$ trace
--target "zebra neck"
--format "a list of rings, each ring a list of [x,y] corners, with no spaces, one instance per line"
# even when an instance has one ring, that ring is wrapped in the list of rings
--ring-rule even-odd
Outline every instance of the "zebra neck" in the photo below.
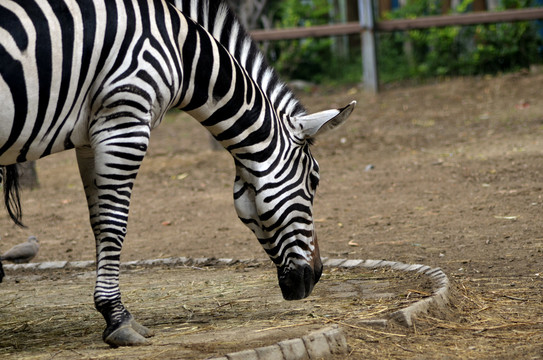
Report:
[[[204,28],[216,42],[220,44],[238,63],[261,89],[278,113],[282,113],[289,116],[294,116],[304,114],[305,110],[289,88],[281,82],[273,69],[269,67],[259,48],[250,37],[247,32],[224,0],[167,0],[189,18]]]
[[[269,98],[261,87],[223,46],[201,26],[187,19],[184,37],[181,46],[183,73],[182,95],[178,108],[188,113],[203,124],[211,133],[236,159],[241,161],[250,154],[254,154],[273,151],[278,136],[277,132],[284,128],[279,122],[278,117],[272,106]],[[259,155],[250,157],[256,159]]]

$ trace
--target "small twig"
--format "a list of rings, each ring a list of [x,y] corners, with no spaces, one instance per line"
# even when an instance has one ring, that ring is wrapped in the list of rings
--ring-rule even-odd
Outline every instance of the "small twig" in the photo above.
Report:
[[[63,350],[59,350],[59,351],[54,352],[56,353],[51,354],[50,359],[53,359],[54,357],[62,352],[63,352]]]
[[[405,351],[415,353],[421,353],[419,352],[412,350],[406,348],[398,344],[394,343],[392,344],[394,345]]]
[[[70,349],[70,351],[71,351],[79,355],[79,356],[83,356],[83,354],[73,349]]]
[[[235,303],[237,302],[235,301],[230,301],[222,304],[217,300],[216,299],[217,303],[217,307],[216,305],[215,309],[218,309],[222,307],[230,305],[231,306]]]
[[[537,325],[543,323],[543,322],[539,321],[534,322],[518,322],[499,325],[486,327],[464,326],[455,325],[455,324],[444,323],[436,325],[436,327],[441,328],[457,330],[468,331],[473,331],[477,334],[487,331],[491,330],[495,330],[513,327],[519,326],[532,325]],[[487,320],[487,322],[489,321],[491,320]]]
[[[371,318],[375,317],[375,315],[382,313],[389,310],[389,308],[387,307],[382,309],[371,313],[364,314],[363,318]]]
[[[516,297],[507,295],[503,295],[503,297],[513,300],[520,301],[528,301],[528,299]]]
[[[414,293],[419,294],[425,296],[430,296],[433,294],[426,292],[412,289],[408,289],[407,292],[410,293]]]
[[[477,314],[484,311],[488,310],[491,307],[489,306],[484,306],[484,307],[475,311],[474,313]]]
[[[389,333],[371,329],[370,328],[362,327],[350,324],[335,320],[331,319],[326,319],[337,324],[350,327],[356,329],[367,331],[375,333],[382,335],[389,336],[406,337],[406,335],[402,334]]]
[[[15,297],[13,298],[5,304],[4,304],[1,306],[0,307],[1,308],[7,307],[13,304],[15,301],[20,299],[22,297]]]
[[[278,329],[284,328],[288,328],[293,327],[307,325],[312,324],[312,322],[304,322],[306,323],[302,323],[287,325],[283,325],[256,330],[255,332],[261,332]]]
[[[476,330],[475,333],[481,333],[485,331],[491,330],[495,330],[512,327],[518,326],[529,325],[536,325],[541,323],[543,322],[520,322],[518,323],[506,324],[495,326],[485,328],[477,329],[473,329],[471,330]]]

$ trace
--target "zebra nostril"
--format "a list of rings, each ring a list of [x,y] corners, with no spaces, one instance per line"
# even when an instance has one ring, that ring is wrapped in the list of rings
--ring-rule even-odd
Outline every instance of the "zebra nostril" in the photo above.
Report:
[[[278,269],[279,286],[280,286],[284,300],[297,300],[302,299],[310,295],[314,286],[316,277],[312,268],[308,265],[304,265],[299,267],[286,270]]]

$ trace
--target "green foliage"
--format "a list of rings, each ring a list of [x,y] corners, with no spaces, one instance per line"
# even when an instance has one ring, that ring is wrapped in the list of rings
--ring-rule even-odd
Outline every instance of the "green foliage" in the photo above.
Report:
[[[334,39],[330,38],[305,38],[307,39],[277,41],[269,44],[267,53],[270,61],[282,77],[289,79],[299,79],[319,83],[325,82],[330,83],[344,82],[348,81],[357,82],[361,80],[360,50],[356,48],[356,55],[345,57],[337,56],[334,52]],[[272,3],[271,10],[274,14],[275,28],[305,27],[327,24],[331,21],[330,14],[330,4],[328,0],[301,1],[297,0],[280,0]]]
[[[315,39],[317,38],[307,38],[309,39],[277,41],[271,44],[268,51],[269,56],[274,66],[283,77],[310,80],[315,81],[316,74],[321,74],[326,71],[327,63],[332,59],[331,48],[331,40],[327,38]],[[329,20],[329,12],[330,8],[327,0],[316,0],[311,3],[303,2],[296,0],[285,0],[275,3],[275,27],[280,28],[285,28],[326,24]]]
[[[513,70],[529,66],[530,64],[543,62],[542,54],[537,52],[542,40],[537,37],[533,24],[528,22],[520,22],[518,23],[508,23],[494,24],[486,26],[477,26],[474,30],[475,48],[471,53],[471,60],[466,64],[470,73],[479,73],[486,72],[495,73],[500,71],[512,69]]]
[[[461,27],[455,26],[422,30],[414,30],[402,33],[379,34],[379,60],[381,80],[385,82],[412,77],[426,77],[450,75],[469,75],[510,71],[529,66],[531,64],[543,62],[543,56],[539,50],[541,45],[541,38],[537,36],[537,30],[533,22],[515,22]],[[441,5],[438,1],[424,0],[410,0],[405,7],[387,14],[386,19],[403,18],[415,18],[421,16],[440,14]],[[508,0],[503,2],[507,8],[518,8],[530,6],[530,0]],[[464,0],[454,12],[466,12],[474,0]]]
[[[382,83],[410,78],[417,78],[495,73],[515,70],[539,63],[543,63],[543,43],[534,22],[517,22],[469,26],[455,26],[389,33],[378,33],[378,48],[379,76]],[[267,45],[267,52],[269,60],[284,78],[299,79],[320,83],[358,82],[361,78],[360,48],[350,49],[348,54],[342,56],[337,54],[334,45],[337,39],[329,38],[309,38],[298,40],[288,40],[272,42]],[[270,2],[270,13],[274,13],[274,27],[281,28],[321,25],[331,22],[329,0],[276,0]],[[413,18],[432,15],[441,15],[442,4],[440,0],[408,0],[405,6],[387,14],[384,19]],[[530,6],[532,0],[502,0],[503,8],[522,8]],[[451,12],[460,13],[469,12],[474,0],[464,0]]]

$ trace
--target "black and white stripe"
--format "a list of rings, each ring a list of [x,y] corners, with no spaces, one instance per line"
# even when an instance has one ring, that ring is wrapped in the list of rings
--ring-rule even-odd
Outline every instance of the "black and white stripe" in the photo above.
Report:
[[[241,220],[252,230],[278,268],[279,282],[286,299],[306,297],[320,275],[321,267],[312,216],[312,204],[318,179],[318,167],[309,150],[310,138],[341,123],[351,113],[354,103],[342,109],[308,115],[287,87],[282,84],[235,17],[222,1],[202,0],[34,0],[16,1],[0,0],[0,102],[5,106],[0,116],[0,165],[5,167],[4,179],[5,199],[11,217],[20,220],[14,163],[38,159],[52,153],[75,148],[81,176],[88,202],[91,227],[95,235],[97,252],[97,278],[94,296],[97,309],[103,314],[107,324],[103,340],[114,346],[144,343],[150,332],[136,322],[122,304],[119,288],[119,258],[127,227],[131,190],[148,145],[151,129],[159,125],[166,111],[175,107],[185,111],[201,122],[234,157],[236,166],[234,196],[236,209]]]

